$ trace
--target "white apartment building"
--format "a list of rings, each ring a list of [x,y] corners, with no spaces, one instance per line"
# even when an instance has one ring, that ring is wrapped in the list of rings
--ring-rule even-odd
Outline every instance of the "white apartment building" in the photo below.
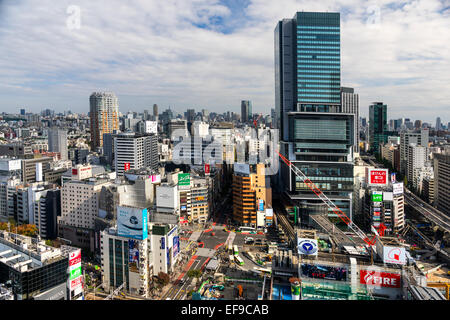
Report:
[[[58,231],[58,236],[72,241],[72,245],[84,248],[88,248],[94,252],[95,235],[94,231],[95,227],[95,219],[99,213],[99,195],[103,186],[108,186],[112,183],[107,179],[95,178],[90,178],[87,180],[74,180],[64,183],[61,192],[61,216],[57,217]]]
[[[60,154],[61,160],[67,160],[68,158],[67,137],[67,131],[56,128],[52,129],[48,129],[48,151],[53,152],[59,152]]]
[[[6,221],[10,218],[14,217],[14,196],[16,192],[17,188],[21,183],[21,179],[17,177],[0,176],[0,221]]]
[[[420,131],[414,132],[406,131],[402,131],[400,135],[400,166],[401,172],[406,173],[407,169],[408,155],[408,147],[411,143],[415,144],[419,146],[428,147],[429,133],[429,129],[421,129]]]
[[[405,225],[405,204],[404,197],[403,193],[398,195],[394,195],[393,198],[392,222],[393,230],[394,233],[397,233],[404,229]]]
[[[406,173],[408,181],[416,190],[418,187],[418,178],[420,169],[424,167],[427,159],[427,148],[422,146],[411,143],[407,149],[407,158]]]
[[[192,135],[195,136],[200,137],[204,137],[208,136],[209,132],[209,124],[204,122],[199,121],[195,121],[192,126]]]
[[[153,134],[157,134],[158,132],[158,125],[157,121],[153,121],[147,120],[148,121],[143,121],[139,122],[138,126],[138,130],[140,133]]]
[[[98,214],[98,196],[102,187],[111,184],[107,179],[101,179],[91,178],[88,180],[73,180],[65,183],[62,188],[61,197],[61,215],[58,219],[58,224],[61,224],[74,227],[93,229],[94,227],[94,219]]]

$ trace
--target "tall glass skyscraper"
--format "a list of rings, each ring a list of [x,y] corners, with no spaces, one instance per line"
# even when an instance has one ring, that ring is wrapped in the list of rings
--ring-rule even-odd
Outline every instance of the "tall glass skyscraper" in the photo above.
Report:
[[[387,113],[387,105],[380,102],[375,102],[369,106],[369,141],[371,150],[375,153],[380,153],[380,143],[387,143],[388,136]]]
[[[297,12],[293,19],[284,19],[278,23],[275,29],[275,102],[277,118],[275,124],[280,131],[280,152],[304,172],[313,183],[317,186],[350,217],[353,186],[353,145],[355,141],[355,114],[342,109],[341,105],[340,56],[340,13]],[[282,190],[289,198],[292,205],[297,206],[302,216],[302,223],[309,224],[309,215],[327,212],[327,207],[322,204],[306,185],[293,175],[287,166],[281,165],[279,184]],[[333,212],[328,212],[329,217],[333,217]]]
[[[242,123],[251,122],[253,118],[252,109],[252,102],[248,100],[242,100],[241,103],[241,121]]]

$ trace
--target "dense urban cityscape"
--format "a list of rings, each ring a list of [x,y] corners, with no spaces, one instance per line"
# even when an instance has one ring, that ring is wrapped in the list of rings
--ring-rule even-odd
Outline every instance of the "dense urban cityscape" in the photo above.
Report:
[[[250,96],[237,97],[235,104],[217,112],[194,106],[180,112],[169,106],[148,101],[148,107],[142,111],[121,107],[121,93],[94,88],[83,96],[86,105],[84,112],[62,111],[62,106],[42,108],[42,112],[32,112],[25,106],[12,106],[0,113],[0,300],[449,300],[450,276],[450,112],[433,119],[418,119],[406,114],[400,118],[391,116],[390,102],[383,100],[383,92],[369,105],[360,105],[360,94],[341,77],[341,12],[310,12],[298,10],[292,17],[273,22],[274,73],[261,76],[275,78],[274,102],[269,114],[257,112]]]

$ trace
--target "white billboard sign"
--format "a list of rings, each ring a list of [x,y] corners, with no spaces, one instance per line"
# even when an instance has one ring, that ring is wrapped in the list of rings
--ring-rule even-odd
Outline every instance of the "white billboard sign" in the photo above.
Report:
[[[318,251],[318,245],[317,240],[313,239],[298,238],[298,243],[297,241],[298,247],[298,253],[304,255],[316,255],[317,257]]]
[[[394,183],[393,186],[393,195],[397,195],[405,193],[404,192],[404,187],[403,183]]]
[[[397,247],[385,246],[383,248],[383,262],[386,263],[396,264],[405,265],[406,263],[406,252],[405,248],[401,247]]]
[[[263,211],[257,211],[257,227],[264,227],[265,225],[265,212]]]

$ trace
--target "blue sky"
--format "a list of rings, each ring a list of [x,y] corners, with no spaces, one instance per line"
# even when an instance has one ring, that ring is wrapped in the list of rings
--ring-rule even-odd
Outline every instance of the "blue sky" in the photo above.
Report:
[[[231,111],[240,112],[240,100],[252,100],[254,111],[268,113],[274,105],[274,62],[273,33],[276,23],[283,18],[292,18],[296,11],[341,11],[342,86],[353,86],[360,95],[361,115],[367,115],[368,105],[373,101],[387,102],[389,118],[406,117],[434,122],[438,115],[446,123],[450,118],[450,0],[378,1],[343,0],[319,1],[273,0],[197,0],[193,1],[179,0],[131,0],[126,2],[118,0],[59,0],[0,0],[0,111],[17,111],[21,108],[36,112],[49,107],[59,111],[88,112],[89,105],[88,98],[92,91],[114,91],[118,97],[121,112],[148,110],[156,102],[163,111],[167,106],[180,112],[192,107],[200,111],[203,107],[216,112]],[[80,28],[71,28],[75,13],[67,10],[72,4],[80,9]]]

